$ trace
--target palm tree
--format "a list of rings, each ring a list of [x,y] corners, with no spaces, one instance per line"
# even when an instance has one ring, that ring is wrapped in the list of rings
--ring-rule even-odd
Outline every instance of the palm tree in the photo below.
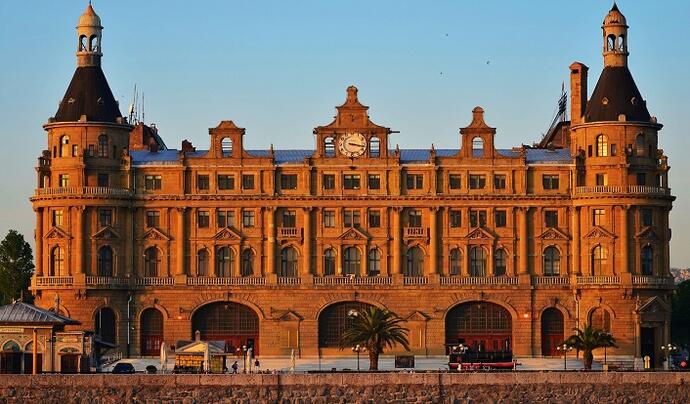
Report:
[[[346,328],[340,339],[340,350],[358,345],[366,348],[369,354],[370,364],[369,370],[378,371],[378,361],[379,355],[383,353],[384,349],[391,348],[396,344],[400,344],[408,351],[410,350],[408,340],[408,329],[400,325],[404,320],[389,310],[376,307],[372,307],[358,311],[352,311],[350,315],[352,321],[348,328]]]
[[[575,333],[566,339],[563,343],[578,350],[583,351],[584,359],[584,368],[590,370],[591,370],[593,359],[593,351],[598,348],[611,347],[617,347],[615,343],[615,338],[609,333],[605,332],[601,329],[593,328],[591,324],[586,324],[582,329],[576,328],[572,329]]]

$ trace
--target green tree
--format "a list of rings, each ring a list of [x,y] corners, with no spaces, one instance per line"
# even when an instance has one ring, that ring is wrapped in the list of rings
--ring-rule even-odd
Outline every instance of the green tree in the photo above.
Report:
[[[582,329],[576,328],[573,329],[574,333],[563,342],[565,344],[583,352],[585,369],[591,369],[593,360],[593,352],[595,349],[607,347],[617,347],[615,344],[615,339],[611,334],[607,333],[602,330],[597,328],[593,328],[591,324],[586,324]]]
[[[671,330],[671,337],[673,342],[680,345],[690,345],[690,280],[686,280],[677,285],[672,297]]]
[[[378,370],[378,363],[379,355],[383,353],[385,349],[392,348],[394,344],[399,344],[409,351],[408,334],[409,330],[400,324],[405,321],[389,310],[376,307],[371,307],[352,314],[352,321],[341,337],[340,342],[340,349],[350,348],[356,345],[366,347],[370,361],[370,365],[369,370]]]
[[[33,257],[31,248],[29,244],[20,233],[15,230],[10,230],[0,245],[0,304],[10,304],[14,299],[19,299],[23,296],[24,300],[28,300],[32,297],[29,292],[30,283],[34,268]]]

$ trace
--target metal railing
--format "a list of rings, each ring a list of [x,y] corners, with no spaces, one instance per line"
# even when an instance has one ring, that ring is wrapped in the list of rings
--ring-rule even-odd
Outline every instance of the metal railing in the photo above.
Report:
[[[576,278],[578,284],[592,284],[597,285],[616,284],[620,284],[620,276],[579,276]]]
[[[659,195],[670,195],[670,189],[661,187],[640,185],[618,186],[611,186],[605,185],[603,186],[584,186],[575,188],[575,194],[589,194],[594,193],[598,194],[602,193],[613,194],[636,194]]]
[[[556,275],[554,276],[533,276],[532,281],[534,285],[570,285],[570,278]]]
[[[223,286],[233,286],[256,285],[266,285],[266,278],[260,277],[188,277],[185,284],[192,286],[212,286],[216,285]]]
[[[383,276],[360,277],[340,276],[326,276],[324,277],[317,277],[313,278],[313,285],[350,285],[352,284],[357,285],[392,285],[392,278]]]

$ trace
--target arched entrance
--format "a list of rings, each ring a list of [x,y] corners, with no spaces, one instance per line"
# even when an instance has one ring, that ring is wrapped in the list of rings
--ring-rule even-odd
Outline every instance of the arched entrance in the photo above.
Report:
[[[320,314],[318,319],[319,341],[319,348],[339,348],[340,338],[351,323],[354,314],[363,310],[373,307],[367,303],[352,301],[336,303],[325,308]]]
[[[164,322],[162,313],[158,310],[154,308],[148,308],[142,312],[140,319],[141,355],[144,356],[160,356],[160,346],[163,341],[164,331]]]
[[[116,344],[117,331],[115,311],[107,307],[105,307],[100,309],[96,312],[94,320],[95,324],[95,333],[100,336],[101,341]]]
[[[192,316],[192,339],[196,331],[200,332],[202,341],[225,341],[227,352],[233,352],[245,345],[249,348],[253,348],[253,353],[258,355],[259,343],[259,317],[251,308],[241,304],[232,302],[219,302],[208,304],[200,308]]]
[[[541,320],[541,342],[542,356],[559,356],[560,352],[556,349],[564,340],[564,321],[563,314],[557,308],[548,308],[542,313]]]
[[[479,352],[484,351],[495,351],[512,350],[512,318],[508,310],[496,304],[487,302],[467,302],[454,307],[448,313],[446,317],[446,346],[461,344],[468,346],[470,350]]]

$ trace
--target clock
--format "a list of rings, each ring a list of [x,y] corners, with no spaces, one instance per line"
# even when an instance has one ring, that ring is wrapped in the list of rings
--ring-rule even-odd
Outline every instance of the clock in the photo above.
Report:
[[[342,155],[349,157],[357,157],[361,156],[365,153],[367,146],[367,141],[365,137],[360,133],[347,133],[339,137],[339,148]]]

